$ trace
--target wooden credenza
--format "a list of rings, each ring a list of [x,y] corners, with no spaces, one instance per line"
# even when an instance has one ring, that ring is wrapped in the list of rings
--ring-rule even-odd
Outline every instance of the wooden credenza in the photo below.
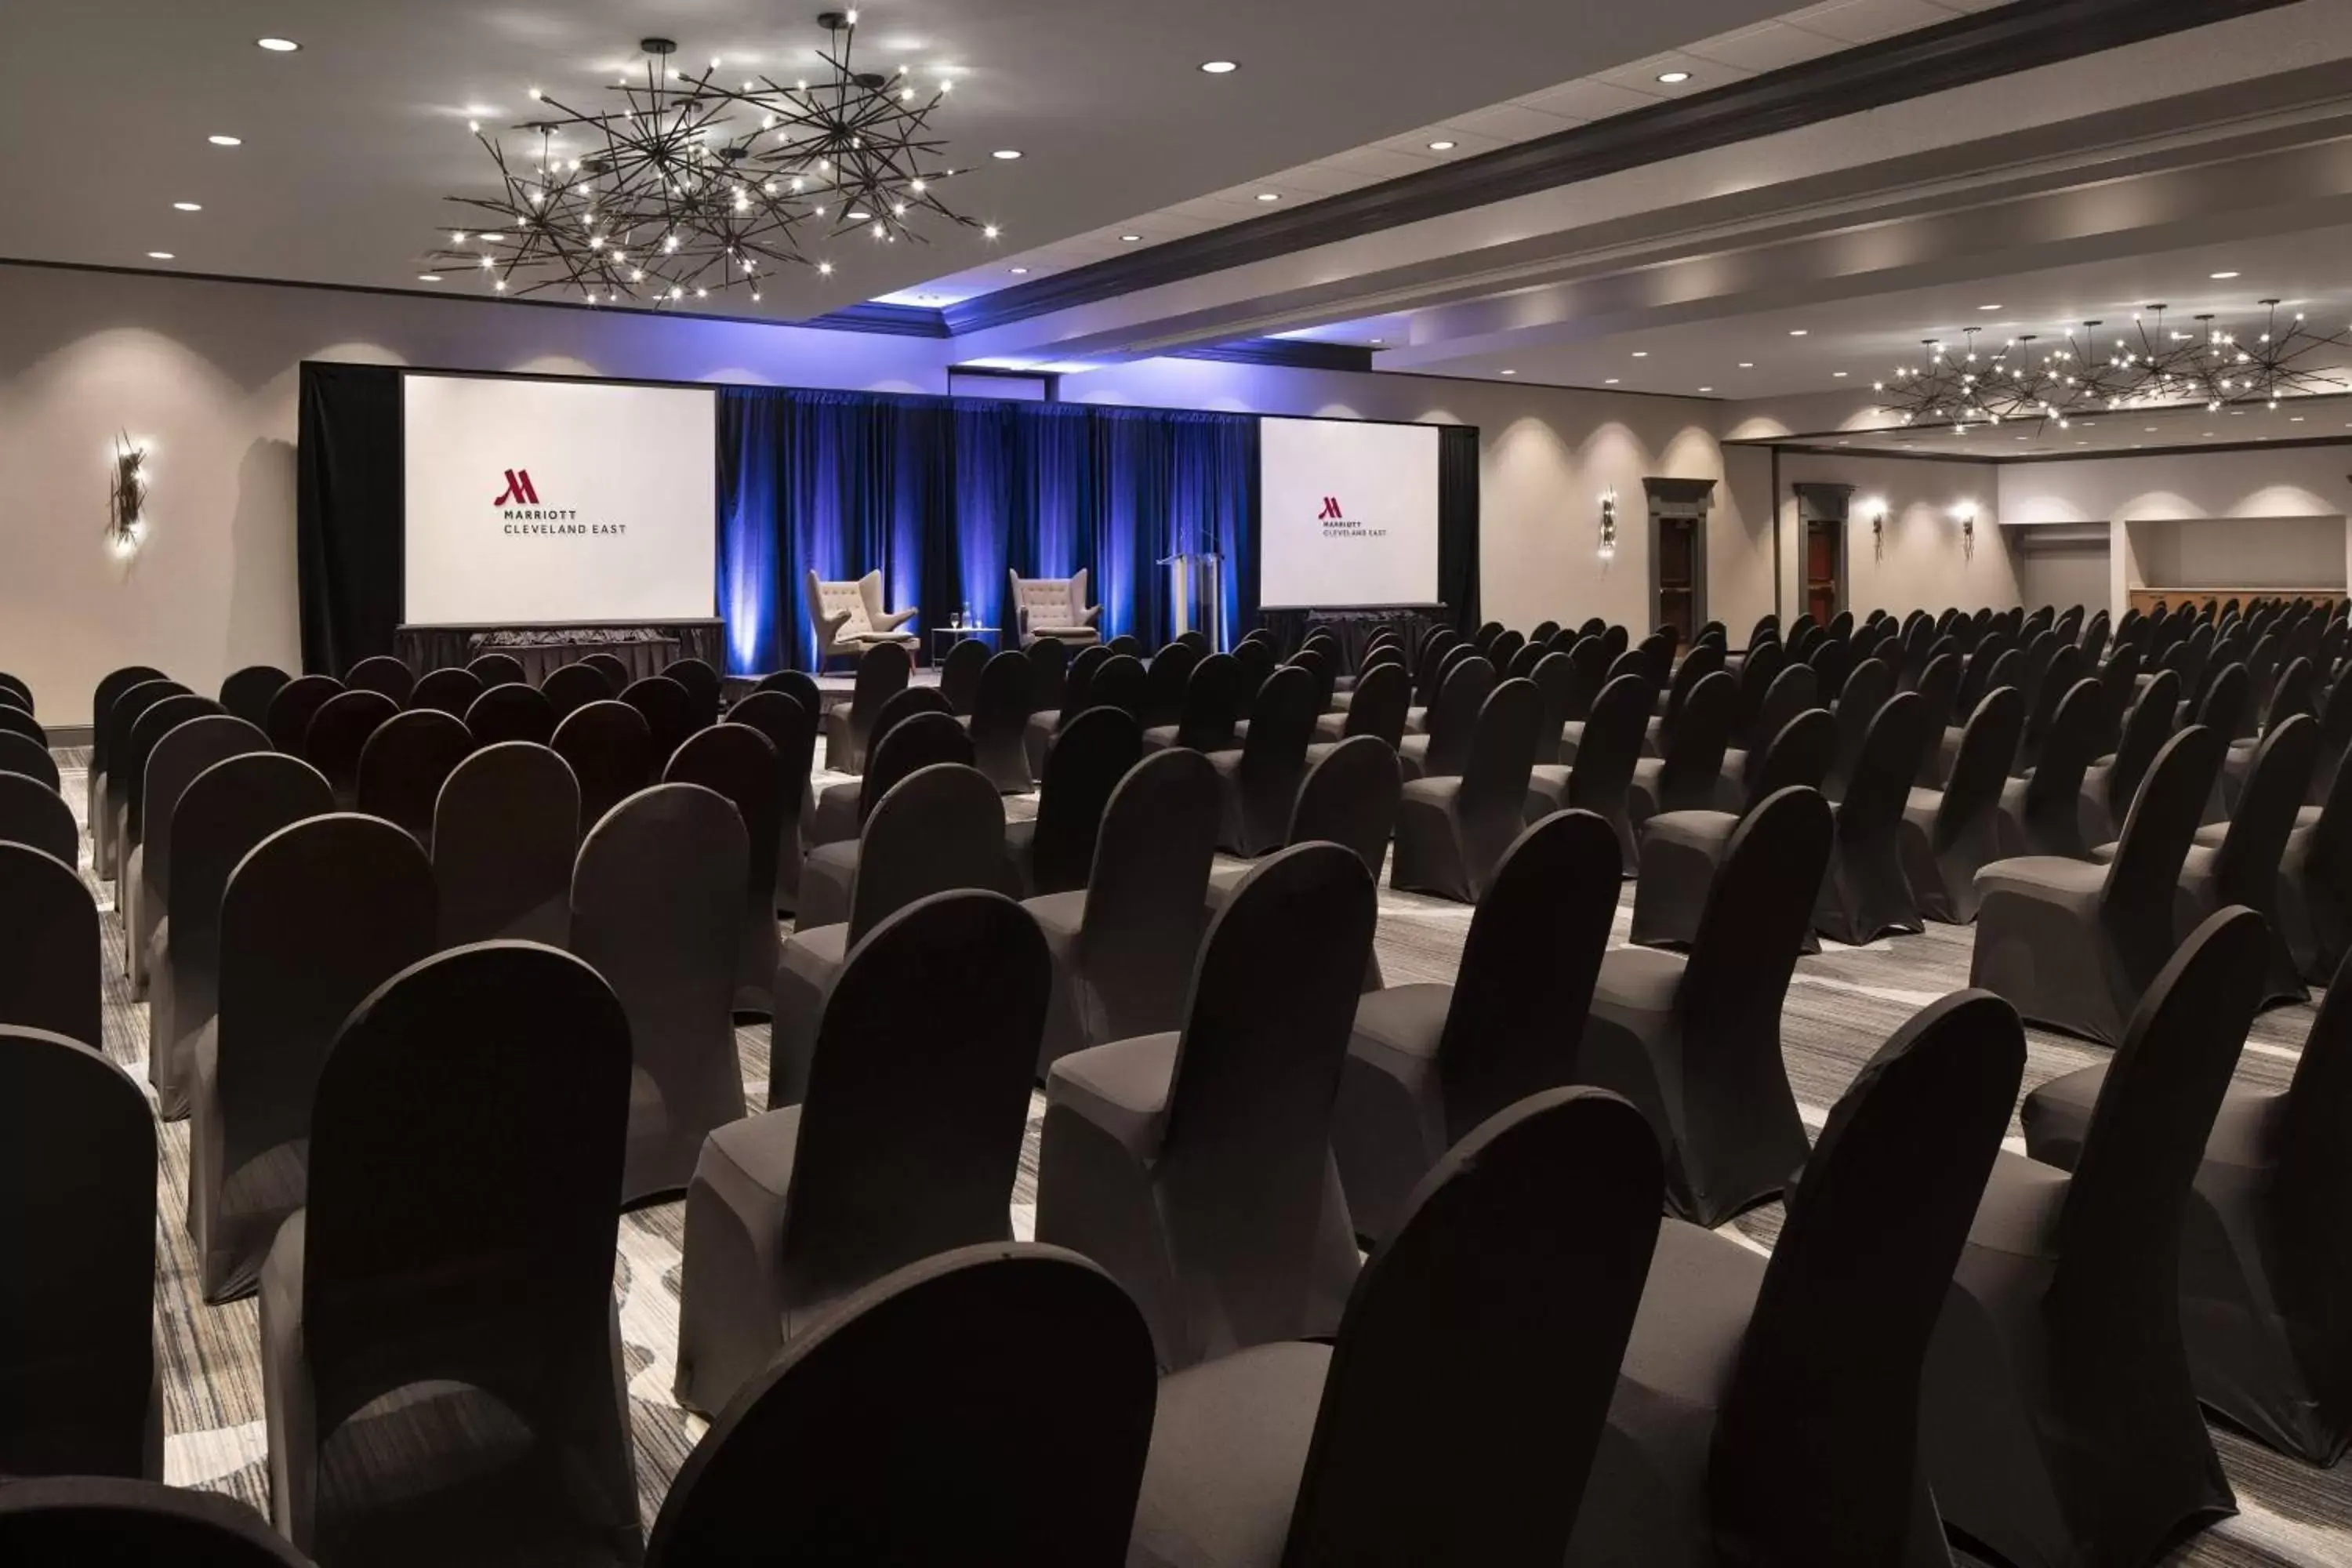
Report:
[[[2217,605],[2235,599],[2242,603],[2257,598],[2293,600],[2300,598],[2330,609],[2349,596],[2344,588],[2215,586],[2173,587],[2135,587],[2127,590],[2127,605],[2145,616],[2152,613],[2159,602],[2174,611],[2184,604],[2192,604],[2201,608],[2209,604]]]

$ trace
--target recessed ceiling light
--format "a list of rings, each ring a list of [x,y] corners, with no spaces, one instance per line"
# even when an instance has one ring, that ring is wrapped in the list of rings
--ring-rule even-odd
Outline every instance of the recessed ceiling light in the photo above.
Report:
[[[1636,358],[1644,358],[1649,357],[1649,351],[1633,351],[1630,357]]]
[[[1754,368],[1754,362],[1739,362],[1738,367],[1741,369],[1750,369]]]
[[[426,273],[417,275],[417,281],[430,283],[436,283],[443,280],[441,274]]]
[[[1230,74],[1238,68],[1237,62],[1224,59],[1213,59],[1201,64],[1199,69],[1203,73],[1214,75]]]
[[[1514,369],[1504,369],[1499,372],[1500,375],[1508,376],[1514,376],[1518,373]]]
[[[236,136],[215,134],[208,137],[208,141],[215,145],[224,147],[236,147],[241,145],[241,139]]]
[[[1621,378],[1615,377],[1604,378],[1604,384],[1611,385],[1620,384]]]
[[[1015,266],[1009,269],[1013,276],[1026,276],[1030,269],[1025,267]]]
[[[1677,85],[1688,81],[1691,78],[1690,71],[1675,69],[1660,73],[1656,79],[1661,83],[1668,85]]]
[[[1800,338],[1809,335],[1809,329],[1794,329],[1790,331],[1789,336]]]
[[[992,154],[993,158],[1002,161],[1016,161],[1023,157],[1023,153],[1017,149],[1007,148],[996,150]]]
[[[1279,193],[1270,191],[1258,193],[1255,199],[1262,203],[1272,203],[1279,201],[1281,197]]]
[[[1986,312],[1993,312],[2000,310],[2003,307],[1999,303],[1980,305],[1978,309],[1981,311]]]
[[[1850,373],[1841,370],[1832,373],[1833,378],[1846,378]]]
[[[192,213],[203,210],[200,203],[183,201],[173,203],[174,209],[183,212]]]
[[[1439,152],[1447,152],[1454,149],[1457,143],[1454,140],[1443,139],[1430,142],[1427,145],[1431,151]]]
[[[1375,346],[1379,346],[1384,344],[1384,338],[1375,337],[1370,340],[1371,344]]]
[[[266,37],[256,40],[258,47],[265,50],[279,53],[289,53],[297,51],[302,47],[295,41],[282,37]]]
[[[2236,270],[2220,270],[2209,275],[2214,280],[2229,280],[2237,279],[2242,275]]]
[[[1118,236],[1122,242],[1130,243],[1139,242],[1142,237],[1139,234],[1127,233]]]
[[[174,253],[159,250],[153,250],[145,254],[152,259],[167,261],[174,258]]]
[[[1714,386],[1702,386],[1697,389],[1700,394],[1710,394],[1714,392]]]

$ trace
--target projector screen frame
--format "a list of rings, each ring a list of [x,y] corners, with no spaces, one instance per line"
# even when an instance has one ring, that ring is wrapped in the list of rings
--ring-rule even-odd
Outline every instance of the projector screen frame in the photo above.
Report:
[[[425,627],[451,630],[618,630],[646,626],[721,620],[719,569],[725,557],[719,502],[724,494],[724,469],[717,437],[716,398],[725,387],[750,384],[570,374],[471,370],[458,367],[394,365],[383,367],[399,374],[404,387],[400,426],[400,452],[393,468],[399,477],[394,509],[401,522],[402,541],[395,586],[401,611],[399,628]],[[407,504],[405,472],[407,437],[404,395],[405,380],[413,375],[463,380],[581,384],[709,393],[714,403],[714,437],[710,455],[713,504],[710,521],[713,572],[708,608],[700,616],[625,619],[501,620],[488,622],[413,621],[407,617],[406,544]]]
[[[1461,422],[1360,417],[1335,415],[1254,412],[1258,423],[1259,456],[1251,477],[1251,501],[1259,554],[1259,614],[1295,614],[1325,611],[1350,613],[1379,610],[1451,610],[1444,598],[1445,552],[1444,431],[1454,428],[1477,432],[1478,426]],[[1267,524],[1264,489],[1264,440],[1267,422],[1387,426],[1431,431],[1437,445],[1435,484],[1436,514],[1432,542],[1435,554],[1431,569],[1433,597],[1422,600],[1387,600],[1341,603],[1323,600],[1298,604],[1275,604],[1265,598],[1263,569]]]

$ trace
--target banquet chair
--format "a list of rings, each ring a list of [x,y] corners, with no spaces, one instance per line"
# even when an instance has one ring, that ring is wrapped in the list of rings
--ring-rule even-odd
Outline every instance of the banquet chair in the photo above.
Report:
[[[1150,1341],[1135,1308],[1095,1264],[1060,1248],[998,1244],[959,1248],[905,1267],[852,1295],[751,1379],[688,1456],[665,1498],[646,1550],[646,1568],[751,1568],[775,1561],[779,1520],[791,1521],[793,1561],[840,1567],[956,1568],[982,1563],[1028,1568],[1104,1568],[1126,1553],[1151,1424],[1155,1374]]]
[[[1661,756],[1694,687],[1707,676],[1725,669],[1725,657],[1719,645],[1709,642],[1696,645],[1675,668],[1650,723],[1645,726],[1645,753]],[[1735,702],[1734,723],[1738,712]]]
[[[550,728],[577,709],[593,701],[616,699],[618,692],[600,668],[583,662],[574,662],[550,671],[538,689],[550,712]],[[535,737],[544,743],[545,736]]]
[[[1742,820],[1766,800],[1787,787],[1820,788],[1830,765],[1836,741],[1835,722],[1828,712],[1816,709],[1798,713],[1758,755],[1763,760],[1755,784],[1737,811],[1713,809],[1661,813],[1643,825],[1629,936],[1638,945],[1688,945],[1696,941],[1716,874]]]
[[[1541,723],[1542,698],[1532,681],[1516,680],[1496,685],[1480,707],[1461,774],[1451,777],[1422,777],[1404,784],[1397,816],[1395,852],[1391,868],[1391,887],[1472,902],[1481,897],[1497,862],[1523,828],[1532,766]]]
[[[1714,804],[1738,701],[1737,682],[1727,673],[1718,670],[1698,681],[1683,705],[1664,757],[1643,757],[1634,765],[1626,793],[1628,818],[1637,834],[1647,818],[1663,812],[1710,808]]]
[[[2125,716],[2113,752],[2086,766],[2083,785],[2082,828],[2084,842],[2095,846],[2116,839],[2142,779],[2159,749],[2171,737],[2180,686],[2179,677],[2176,671],[2160,670],[2148,681]]]
[[[1531,770],[1525,814],[1533,820],[1568,807],[1593,812],[1610,823],[1619,840],[1621,864],[1629,867],[1638,863],[1638,848],[1628,810],[1628,795],[1654,690],[1643,675],[1619,676],[1601,689],[1584,721],[1570,721],[1567,728],[1581,731],[1574,749],[1562,742],[1563,763],[1550,763],[1539,759]]]
[[[2081,837],[2082,789],[2087,768],[2095,756],[2103,725],[2104,695],[2096,681],[2084,678],[2058,698],[2039,742],[2028,742],[2037,759],[2026,777],[2012,776],[2001,788],[1999,805],[1999,827],[2005,856],[2038,855],[2076,858],[2089,858],[2089,848]]]
[[[650,676],[631,683],[621,691],[618,700],[637,710],[646,721],[652,746],[651,761],[656,777],[683,742],[699,728],[695,698],[683,684],[666,676]]]
[[[1180,1026],[1192,966],[1208,921],[1207,888],[1217,839],[1221,806],[1217,773],[1197,751],[1175,746],[1144,758],[1116,784],[1101,816],[1089,876],[1082,889],[1034,896],[1022,904],[1042,932],[1052,961],[1052,994],[1034,1071],[1042,1079],[1055,1059],[1078,1049]]]
[[[14,1021],[0,1022],[0,1232],[13,1261],[0,1280],[0,1475],[74,1475],[161,1479],[163,1460],[163,1415],[159,1370],[152,1335],[155,1312],[157,1136],[145,1097],[127,1074],[102,1055],[99,1044]],[[0,1561],[30,1565],[41,1560],[11,1555],[5,1511],[0,1511]],[[0,1484],[0,1510],[23,1481]],[[0,860],[35,852],[0,846]]]
[[[54,1033],[99,1049],[103,1044],[101,958],[99,910],[94,897],[71,866],[36,848],[16,843],[0,843],[0,1025]]]
[[[866,766],[858,776],[829,784],[815,797],[814,809],[804,824],[804,840],[810,848],[853,840],[870,801],[865,787],[863,773],[877,768],[880,749],[899,724],[922,714],[952,719],[950,706],[936,687],[908,687],[890,695],[874,714],[866,747]],[[921,728],[930,749],[941,752],[930,760],[971,762],[969,735],[960,744],[948,738],[945,726],[928,724]],[[877,799],[887,787],[887,783],[871,796]]]
[[[1253,868],[1212,923],[1194,972],[1181,1030],[1121,1040],[1061,1058],[1049,1074],[1038,1171],[1036,1238],[1093,1257],[1138,1300],[1163,1368],[1179,1369],[1253,1345],[1332,1331],[1360,1263],[1329,1146],[1331,1110],[1374,928],[1374,889],[1360,858],[1339,845],[1307,844],[1281,851]]]
[[[78,863],[81,832],[67,802],[44,780],[0,769],[0,843],[15,843],[38,849],[70,866]]]
[[[1924,711],[1916,692],[1894,694],[1878,709],[1847,778],[1843,797],[1831,803],[1834,826],[1828,868],[1821,885],[1812,924],[1822,936],[1854,946],[1867,943],[1885,933],[1916,934],[1925,931],[1920,910],[1903,868],[1900,841],[1904,814],[1922,749],[1930,742],[1923,726]]]
[[[147,666],[132,665],[111,670],[94,685],[91,708],[91,748],[85,777],[85,817],[92,841],[93,868],[100,878],[110,878],[113,873],[107,815],[100,807],[106,795],[107,774],[115,730],[110,719],[111,709],[123,693],[148,681],[166,679],[163,672]],[[12,771],[5,762],[0,762],[0,772]]]
[[[224,710],[264,730],[270,699],[292,679],[287,672],[271,665],[255,665],[239,668],[224,679],[218,696]]]
[[[1002,894],[964,889],[929,896],[891,915],[851,950],[826,1001],[803,1100],[719,1127],[704,1142],[687,1196],[678,1300],[677,1402],[689,1410],[716,1415],[789,1343],[843,1300],[896,1269],[961,1246],[1012,1241],[1008,1198],[1017,1173],[1052,970],[1034,921]]]
[[[372,732],[362,750],[357,774],[356,808],[400,826],[429,851],[437,798],[447,777],[474,748],[474,738],[465,724],[444,710],[418,707],[392,717]]]
[[[989,644],[976,637],[957,641],[939,663],[938,690],[950,705],[950,710],[959,717],[971,714],[982,670],[992,657]]]
[[[2225,907],[2245,907],[2263,916],[2271,937],[2263,1005],[2309,1000],[2294,957],[2278,927],[2280,871],[2314,763],[2317,741],[2316,720],[2299,713],[2272,726],[2258,743],[2244,788],[2226,826],[2199,830],[2183,859],[2174,917],[2175,938],[2183,940],[2205,917]]]
[[[1142,718],[1146,723],[1147,747],[1151,730],[1177,724],[1182,717],[1192,671],[1206,657],[1192,644],[1179,640],[1165,645],[1148,661]]]
[[[1008,651],[990,658],[981,673],[974,706],[966,726],[971,738],[974,763],[1003,794],[1025,794],[1036,786],[1026,759],[1024,739],[1032,707],[1033,665],[1024,654]]]
[[[702,658],[691,655],[669,661],[660,673],[686,689],[693,701],[693,711],[697,729],[718,723],[723,691],[723,681],[718,670]]]
[[[747,858],[734,1011],[766,1016],[772,1007],[772,991],[780,949],[776,906],[776,869],[780,832],[780,764],[774,746],[758,729],[728,721],[696,731],[679,747],[663,772],[663,783],[700,784],[722,795],[734,806],[745,828]]]
[[[0,732],[10,733],[28,741],[46,751],[51,744],[47,731],[30,713],[21,708],[0,704]]]
[[[1310,762],[1295,799],[1284,842],[1286,847],[1318,841],[1336,843],[1356,854],[1377,883],[1384,870],[1402,790],[1394,752],[1375,737],[1359,736],[1334,745],[1311,749],[1324,753]],[[1230,861],[1211,867],[1207,895],[1212,909],[1221,909],[1252,868],[1249,862]],[[1368,966],[1367,991],[1380,988],[1379,967],[1376,955]]]
[[[583,961],[538,944],[498,942],[442,952],[391,978],[349,1016],[318,1076],[306,1200],[275,1237],[260,1282],[259,1345],[273,1518],[282,1534],[325,1563],[634,1561],[641,1536],[614,1284],[625,1132],[630,1103],[630,1026],[612,991]],[[370,1456],[363,1467],[343,1457],[356,1441]]]
[[[1422,732],[1406,734],[1397,748],[1405,780],[1458,775],[1468,754],[1478,713],[1496,683],[1494,665],[1474,653],[1467,653],[1453,662],[1427,711],[1426,727]]]
[[[216,1015],[194,1039],[188,1064],[190,1131],[187,1225],[196,1248],[202,1299],[216,1304],[251,1292],[278,1226],[303,1203],[314,1091],[339,1026],[375,987],[436,946],[436,898],[430,865],[414,839],[387,822],[358,814],[340,813],[299,820],[264,837],[236,867],[221,897]]]
[[[330,697],[315,712],[305,732],[301,754],[328,779],[341,810],[354,809],[360,757],[370,735],[401,711],[394,699],[371,688],[352,688]]]
[[[816,639],[820,671],[833,657],[850,657],[863,665],[866,656],[877,647],[892,647],[908,656],[918,644],[914,634],[900,629],[919,613],[912,609],[891,612],[885,610],[883,574],[877,568],[857,580],[822,581],[813,567],[805,572],[805,610]]]
[[[1886,664],[1874,658],[1860,660],[1835,690],[1833,711],[1839,731],[1836,752],[1826,793],[1832,801],[1838,800],[1858,764],[1870,728],[1883,705],[1895,694],[1894,673]]]
[[[828,706],[822,716],[825,768],[852,775],[863,773],[877,713],[891,696],[908,688],[912,662],[904,646],[888,642],[873,645],[858,654],[851,700]]]
[[[971,736],[950,716],[941,712],[919,712],[881,734],[864,777],[830,787],[819,804],[820,838],[803,858],[798,926],[813,927],[835,924],[848,919],[861,854],[861,832],[873,809],[898,782],[924,767],[945,763],[975,766]],[[844,800],[845,792],[855,806],[856,816],[844,826],[845,810],[826,823],[827,805]]]
[[[1359,1000],[1333,1118],[1332,1143],[1356,1234],[1374,1247],[1391,1235],[1414,1190],[1442,1156],[1489,1117],[1528,1096],[1574,1082],[1580,1035],[1617,908],[1620,875],[1614,833],[1590,812],[1560,812],[1527,827],[1502,856],[1474,913],[1454,983],[1403,984],[1369,992]]]
[[[375,691],[404,706],[408,702],[415,682],[415,677],[404,661],[388,655],[375,655],[359,660],[347,669],[342,678],[345,687],[352,689]]]
[[[1615,948],[1603,958],[1580,1051],[1579,1080],[1616,1089],[1643,1110],[1667,1151],[1667,1203],[1673,1214],[1709,1227],[1779,1194],[1805,1156],[1807,1142],[1781,1058],[1780,1021],[1785,993],[1827,863],[1834,825],[1820,793],[1801,787],[1781,791],[1750,812],[1732,837],[1687,956],[1643,947]]]
[[[510,741],[477,750],[457,764],[442,785],[435,804],[430,851],[437,895],[439,945],[445,949],[491,940],[528,940],[563,949],[569,945],[571,880],[581,833],[580,790],[570,766],[549,747]]]
[[[560,721],[546,743],[571,766],[580,791],[580,830],[583,837],[618,803],[649,784],[656,773],[652,733],[639,710],[614,699],[585,704]]]
[[[520,660],[511,654],[493,650],[478,654],[464,667],[481,682],[486,690],[505,684],[529,684],[528,673]]]
[[[1083,889],[1089,876],[1103,813],[1117,784],[1140,759],[1140,727],[1130,716],[1117,709],[1098,709],[1076,715],[1046,757],[1034,817],[1006,823],[1006,845],[1015,884],[1024,898]]]
[[[800,871],[803,852],[803,807],[810,789],[816,735],[815,715],[789,692],[755,690],[729,708],[727,721],[750,726],[765,735],[777,753],[777,830],[774,866],[774,911],[789,913],[798,909]]]
[[[1816,709],[1835,720],[1818,700],[1818,681],[1810,665],[1795,664],[1783,667],[1763,696],[1762,704],[1748,721],[1752,742],[1726,748],[1719,775],[1716,802],[1760,798],[1759,785],[1769,745],[1798,715]]]
[[[1942,921],[1972,924],[1978,910],[1975,873],[2004,854],[1999,801],[2009,782],[2006,768],[2016,749],[2023,715],[2021,694],[2006,686],[1987,693],[1967,722],[1949,776],[1940,789],[1915,785],[1908,793],[1898,831],[1898,848],[1906,879],[1924,917]]]
[[[144,752],[132,756],[133,739],[139,721],[150,710],[177,697],[194,697],[187,688],[175,681],[146,682],[121,694],[109,712],[109,754],[104,797],[97,805],[104,818],[101,837],[107,862],[100,875],[121,888],[131,847],[126,840],[132,805],[143,794]],[[32,747],[22,736],[0,736],[0,769],[44,778],[53,789],[58,786],[58,764],[45,747]],[[177,711],[188,716],[211,710],[183,704]],[[149,748],[161,733],[151,729],[148,735]],[[27,758],[30,751],[38,751],[38,759]]]
[[[1662,1226],[1567,1564],[1672,1564],[1806,1563],[1826,1568],[1950,1568],[1919,1445],[1920,1371],[1986,1178],[1999,1152],[2025,1062],[2025,1039],[2014,1012],[1990,994],[1958,992],[1929,1005],[1897,1029],[1838,1100],[1807,1160],[1770,1254],[1672,1218]]]
[[[731,1017],[741,952],[749,837],[742,819],[728,797],[698,784],[653,784],[625,800],[584,832],[572,885],[572,950],[608,983],[626,1014],[631,1054],[626,1152],[619,1193],[624,1205],[671,1195],[686,1188],[704,1135],[745,1114],[745,1098]]]
[[[2260,997],[2266,937],[2260,916],[2236,909],[2213,915],[2164,963],[2136,1007],[2101,1085],[2073,1173],[2006,1152],[1997,1158],[1931,1342],[1923,1381],[1923,1451],[1937,1503],[1948,1525],[2011,1563],[2152,1563],[2197,1526],[2235,1508],[2199,1404],[2181,1332],[2182,1237],[2188,1195]]]
[[[19,1479],[0,1489],[0,1559],[23,1564],[168,1563],[176,1568],[314,1568],[249,1505],[226,1494],[166,1486],[152,1480],[77,1476]]]
[[[268,751],[265,733],[241,719],[217,711],[199,714],[170,728],[149,754],[142,787],[141,824],[121,886],[127,967],[134,996],[150,992],[158,932],[167,916],[173,816],[187,786],[205,769],[230,757]],[[164,712],[160,704],[150,714]]]
[[[1368,735],[1379,738],[1394,752],[1402,743],[1406,705],[1411,694],[1410,679],[1401,662],[1383,662],[1366,670],[1349,697],[1350,700],[1343,712],[1318,716],[1310,758],[1326,752],[1330,746],[1351,737]]]
[[[310,721],[325,701],[346,689],[341,683],[330,676],[304,674],[290,680],[272,696],[266,712],[264,728],[276,750],[295,756],[302,756]]]
[[[1023,647],[1041,639],[1051,639],[1076,647],[1099,642],[1100,605],[1087,605],[1088,570],[1082,568],[1066,579],[1024,578],[1017,573],[1009,573],[1015,630]]]
[[[1175,722],[1145,730],[1144,749],[1150,752],[1178,745],[1202,753],[1233,748],[1235,742],[1236,725],[1240,719],[1241,667],[1231,654],[1211,654],[1199,659],[1188,676]]]
[[[1088,700],[1095,671],[1113,656],[1107,645],[1089,644],[1068,656],[1059,697],[1051,706],[1040,701],[1024,727],[1024,742],[1033,775],[1043,776],[1048,754],[1059,732],[1093,704]]]
[[[446,667],[429,671],[417,681],[407,704],[409,709],[436,710],[461,721],[471,703],[486,689],[478,675],[465,668]]]
[[[549,745],[559,721],[585,702],[560,708],[545,691],[519,682],[490,687],[473,700],[461,718],[477,744],[485,746],[515,741]],[[600,693],[604,689],[601,676],[581,665],[570,668],[584,669],[582,685],[593,677]]]
[[[1033,669],[1031,698],[1033,712],[1059,709],[1063,700],[1066,674],[1071,659],[1071,645],[1058,638],[1042,637],[1033,640],[1022,650],[1031,662]]]
[[[1223,807],[1217,844],[1228,853],[1253,858],[1282,846],[1306,765],[1307,752],[1313,736],[1317,698],[1313,674],[1295,665],[1276,669],[1260,690],[1251,723],[1239,749],[1211,753],[1208,760],[1218,774]]]
[[[612,652],[599,650],[583,656],[579,662],[585,664],[604,674],[615,698],[638,678],[626,661]]]
[[[1657,1235],[1659,1155],[1638,1114],[1614,1097],[1591,1089],[1549,1091],[1505,1109],[1441,1160],[1354,1286],[1331,1343],[1271,1342],[1171,1374],[1160,1384],[1129,1563],[1163,1568],[1275,1568],[1281,1563],[1422,1564],[1559,1563],[1588,1492],[1586,1484]]]

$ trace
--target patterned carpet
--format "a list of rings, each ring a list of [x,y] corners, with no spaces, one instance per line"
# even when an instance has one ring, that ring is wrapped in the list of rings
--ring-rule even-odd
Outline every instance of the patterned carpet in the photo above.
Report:
[[[234,1493],[267,1512],[268,1483],[256,1304],[250,1300],[217,1308],[201,1302],[192,1247],[184,1227],[189,1138],[185,1121],[163,1126],[156,1317],[166,1405],[168,1480]],[[1783,1046],[1790,1078],[1808,1125],[1818,1128],[1849,1081],[1890,1033],[1920,1006],[1966,984],[1971,943],[1968,929],[1930,924],[1927,933],[1803,958],[1784,1010]],[[623,1217],[615,1274],[627,1363],[643,1519],[650,1526],[667,1485],[705,1425],[671,1401],[683,1203],[643,1207]],[[2352,1477],[2344,1467],[2322,1473],[2217,1427],[2216,1439],[2242,1511],[2177,1551],[2167,1563],[2232,1568],[2280,1564],[2314,1568],[2352,1563]],[[1389,983],[1452,980],[1471,915],[1467,907],[1381,889],[1378,953]],[[89,879],[102,907],[108,952],[105,1050],[145,1085],[146,1005],[131,1000],[122,970],[122,933],[106,885]],[[2291,1076],[2313,1011],[2301,1007],[2274,1010],[2261,1018],[2241,1060],[2240,1079],[2265,1088],[2283,1087]],[[2104,1049],[2032,1030],[2025,1089],[2105,1058]],[[1043,1100],[1035,1098],[1012,1208],[1015,1232],[1026,1238],[1034,1217],[1036,1142]],[[737,1031],[747,1089],[755,1106],[765,1099],[767,1029],[756,1026]],[[1763,1249],[1777,1237],[1780,1209],[1771,1205],[1735,1221],[1736,1235]],[[60,750],[64,796],[80,812],[87,751]],[[1032,815],[1034,796],[1007,801],[1009,815]],[[1620,941],[1630,921],[1630,889],[1619,915]]]

